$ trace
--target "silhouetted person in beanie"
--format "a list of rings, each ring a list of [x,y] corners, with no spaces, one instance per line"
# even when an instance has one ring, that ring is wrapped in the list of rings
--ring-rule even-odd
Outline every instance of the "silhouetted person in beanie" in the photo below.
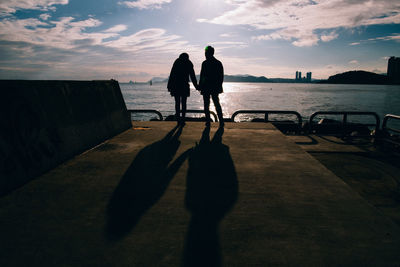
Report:
[[[178,124],[184,125],[185,123],[186,107],[187,99],[190,95],[189,76],[190,76],[192,82],[196,89],[198,89],[197,79],[196,78],[192,62],[189,59],[189,55],[186,53],[182,53],[175,61],[171,70],[170,76],[168,82],[167,88],[170,93],[175,99],[175,105],[176,117]],[[182,109],[180,108],[182,103]],[[182,112],[182,118],[180,115]]]
[[[207,126],[210,125],[210,113],[209,109],[210,101],[210,95],[212,99],[215,106],[219,121],[220,121],[220,127],[223,127],[224,125],[222,110],[219,100],[219,94],[223,92],[222,83],[223,83],[224,75],[223,66],[221,62],[214,57],[214,48],[208,45],[205,49],[205,54],[206,60],[202,64],[199,86],[204,102],[204,108],[207,122],[206,123]]]

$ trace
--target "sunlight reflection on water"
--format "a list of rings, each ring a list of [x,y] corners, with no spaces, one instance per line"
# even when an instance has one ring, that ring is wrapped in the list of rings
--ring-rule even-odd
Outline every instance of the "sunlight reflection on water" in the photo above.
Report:
[[[400,115],[400,86],[378,85],[344,85],[322,84],[301,84],[279,83],[224,83],[224,93],[220,95],[220,99],[223,110],[224,117],[230,117],[235,111],[245,109],[272,110],[291,110],[299,112],[305,120],[313,113],[317,111],[369,111],[376,112],[383,120],[383,116],[388,113]],[[156,83],[151,86],[147,84],[120,84],[122,92],[128,109],[154,109],[158,110],[165,116],[174,114],[174,100],[170,95],[166,88],[166,83]],[[188,109],[203,109],[202,95],[191,86],[191,95],[188,99]],[[148,119],[145,114],[137,119]],[[210,109],[215,110],[212,104]]]

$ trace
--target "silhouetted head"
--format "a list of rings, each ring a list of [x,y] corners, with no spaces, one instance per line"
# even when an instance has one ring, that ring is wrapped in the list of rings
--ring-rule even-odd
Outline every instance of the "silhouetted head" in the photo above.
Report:
[[[207,46],[205,49],[205,57],[208,59],[212,57],[213,57],[214,53],[214,48],[211,46]]]
[[[183,53],[181,54],[180,54],[179,58],[183,60],[189,60],[189,55],[187,53]]]

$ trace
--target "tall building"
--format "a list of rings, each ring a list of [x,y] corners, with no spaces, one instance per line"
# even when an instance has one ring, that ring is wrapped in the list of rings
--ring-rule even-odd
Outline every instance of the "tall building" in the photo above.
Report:
[[[392,56],[392,57],[389,58],[388,63],[387,76],[388,78],[391,82],[400,83],[400,58]]]
[[[306,76],[306,80],[309,82],[311,82],[311,80],[312,72],[307,72]]]
[[[302,72],[300,71],[296,71],[296,79],[294,79],[298,82],[311,82],[312,76],[312,72],[308,72],[306,73],[306,77],[302,77]]]

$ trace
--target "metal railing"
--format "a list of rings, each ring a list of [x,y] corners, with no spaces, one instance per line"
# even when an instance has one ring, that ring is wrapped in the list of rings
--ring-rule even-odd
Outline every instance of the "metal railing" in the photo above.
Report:
[[[400,133],[400,129],[395,129],[387,127],[387,122],[392,119],[400,121],[400,117],[399,115],[387,114],[384,118],[382,124],[382,130],[387,133],[392,132]]]
[[[158,110],[150,109],[129,109],[128,112],[133,113],[152,113],[158,115],[160,121],[164,120],[163,115]],[[187,110],[186,113],[190,113],[205,114],[204,111],[205,110],[195,110],[189,109],[191,110]],[[210,111],[210,115],[213,116],[215,122],[217,122],[218,121],[217,116],[214,111]]]
[[[397,146],[400,146],[400,130],[388,127],[387,124],[389,120],[399,120],[400,122],[400,115],[386,114],[383,120],[382,127],[383,137],[383,141],[393,144]],[[396,135],[392,135],[391,132],[397,133]]]
[[[264,114],[264,122],[270,122],[281,131],[285,133],[293,132],[298,133],[301,131],[302,127],[302,119],[301,115],[297,112],[296,111],[278,110],[240,110],[235,112],[234,112],[231,117],[231,121],[234,122],[236,116],[240,114]],[[295,115],[297,118],[297,123],[296,123],[292,121],[274,120],[269,120],[269,115],[271,114],[291,115]]]
[[[314,125],[317,125],[313,121],[316,116],[321,115],[342,115],[343,117],[342,116],[341,126],[343,127],[343,131],[347,130],[346,129],[346,126],[350,124],[348,121],[348,116],[355,115],[360,115],[371,116],[375,118],[375,124],[366,124],[362,123],[361,125],[366,126],[366,127],[373,126],[375,127],[375,131],[379,130],[380,124],[380,119],[376,112],[369,112],[349,111],[320,111],[314,113],[310,116],[309,123],[310,130],[313,130]]]
[[[309,119],[309,126],[311,131],[315,125],[317,125],[314,121],[315,117],[322,115],[342,115],[341,125],[345,131],[347,125],[352,125],[348,121],[348,116],[360,115],[363,116],[372,116],[375,120],[375,124],[367,124],[361,123],[359,124],[367,127],[374,126],[377,131],[380,127],[380,119],[376,112],[372,112],[346,111],[319,111],[312,114]],[[274,120],[270,121],[269,116],[270,114],[293,115],[297,117],[297,126],[300,130],[302,126],[302,117],[299,113],[295,111],[279,110],[238,110],[233,113],[230,120],[235,123],[235,118],[240,114],[264,114],[264,121],[267,122],[285,123],[285,121]],[[400,129],[394,129],[387,127],[387,122],[391,119],[400,120],[400,116],[396,115],[388,114],[384,118],[382,127],[383,131],[389,132],[390,131],[400,133]],[[157,115],[160,120],[164,120],[163,115],[158,110],[150,109],[129,109],[128,111],[131,113],[153,113]],[[190,109],[185,112],[188,113],[204,114],[204,110],[194,110]],[[214,111],[210,111],[210,116],[211,114],[217,123],[218,118]]]
[[[158,116],[161,121],[163,120],[163,116],[162,115],[159,111],[151,109],[129,109],[128,112],[133,113],[152,113],[158,115]]]
[[[269,122],[269,114],[277,114],[294,115],[296,116],[298,120],[298,123],[301,127],[302,122],[302,118],[300,114],[299,113],[295,111],[275,110],[238,110],[232,114],[231,119],[234,122],[235,117],[240,114],[264,114],[264,120],[265,122]]]
[[[188,113],[190,113],[205,114],[204,110],[194,110],[190,109],[186,111],[186,115]],[[214,119],[215,122],[218,122],[217,115],[214,113],[216,112],[210,111],[210,115],[212,115]]]

